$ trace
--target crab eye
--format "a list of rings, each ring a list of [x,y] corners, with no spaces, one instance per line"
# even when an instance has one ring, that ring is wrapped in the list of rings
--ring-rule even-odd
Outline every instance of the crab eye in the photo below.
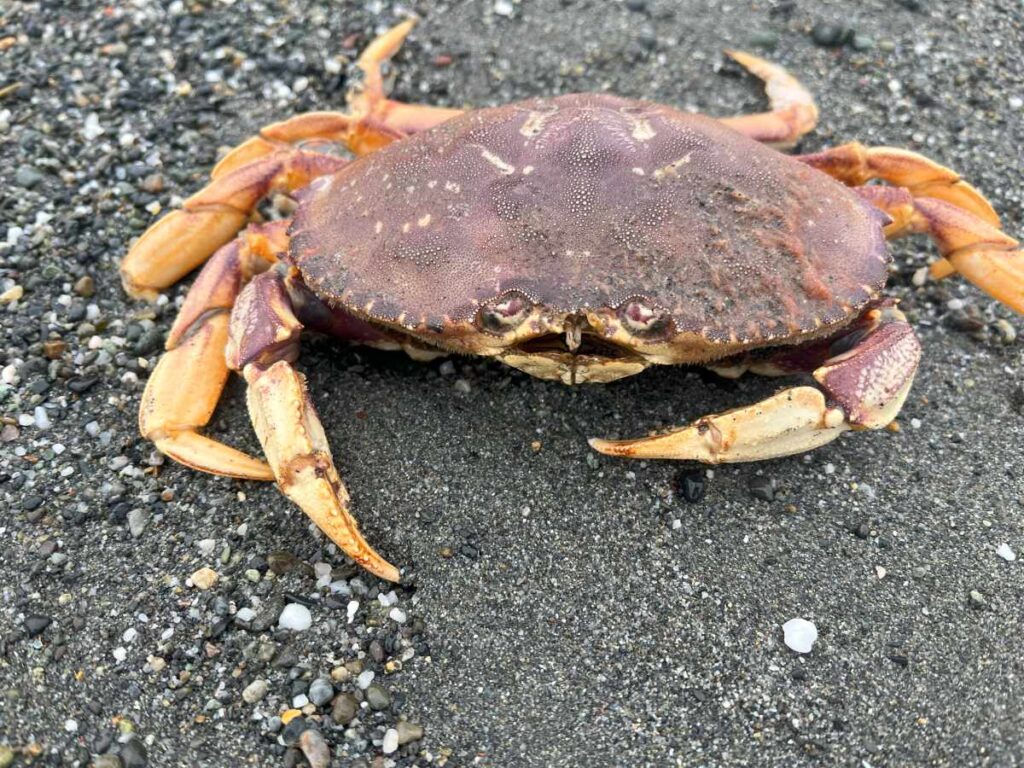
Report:
[[[509,292],[480,306],[478,315],[479,323],[484,330],[494,333],[505,333],[516,328],[527,318],[532,308],[532,302],[524,295],[518,292]]]
[[[642,299],[632,299],[622,305],[619,310],[620,318],[624,327],[632,333],[644,336],[651,336],[665,331],[670,327],[671,319],[667,312]]]

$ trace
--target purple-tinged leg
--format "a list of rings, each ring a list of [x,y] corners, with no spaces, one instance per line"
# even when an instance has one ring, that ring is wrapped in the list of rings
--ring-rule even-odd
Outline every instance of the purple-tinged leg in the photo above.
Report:
[[[851,326],[825,342],[787,351],[765,361],[765,365],[774,364],[780,373],[785,366],[810,364],[818,354],[824,356],[812,372],[819,386],[803,386],[786,389],[758,403],[702,418],[686,427],[657,436],[623,441],[590,440],[591,446],[604,454],[634,458],[684,459],[712,463],[753,461],[801,453],[826,444],[850,429],[877,429],[894,420],[908,395],[920,357],[920,346],[904,315],[890,302],[883,302],[871,308]]]
[[[362,567],[386,580],[399,581],[399,570],[385,560],[365,541],[348,509],[349,496],[335,468],[325,433],[309,396],[304,378],[292,365],[299,353],[299,338],[304,325],[297,316],[295,304],[301,304],[304,318],[328,323],[326,330],[346,329],[358,335],[371,336],[372,327],[318,313],[312,307],[312,295],[303,287],[295,270],[281,266],[256,277],[240,295],[232,313],[227,358],[229,366],[242,372],[248,384],[247,400],[252,422],[279,487],[333,542]]]

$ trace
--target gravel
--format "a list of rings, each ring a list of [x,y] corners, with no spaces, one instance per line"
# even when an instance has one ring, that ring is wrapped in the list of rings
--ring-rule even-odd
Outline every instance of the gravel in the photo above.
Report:
[[[1023,752],[1019,562],[1004,556],[1024,546],[1024,355],[1020,320],[956,277],[937,284],[920,271],[935,250],[917,238],[895,243],[891,288],[919,331],[926,356],[897,431],[852,434],[812,454],[750,466],[726,466],[680,485],[680,464],[613,461],[588,450],[586,437],[635,435],[763,397],[779,382],[660,369],[608,386],[567,388],[467,357],[419,365],[399,356],[310,340],[301,360],[366,537],[413,576],[399,589],[358,572],[272,486],[201,475],[164,459],[136,434],[138,398],[190,280],[150,304],[125,299],[116,262],[153,219],[199,189],[222,148],[239,142],[265,122],[342,104],[348,64],[369,38],[411,8],[424,18],[393,68],[395,98],[446,105],[491,105],[531,95],[606,89],[720,115],[757,110],[765,101],[756,83],[722,60],[722,47],[755,47],[795,72],[818,96],[822,123],[800,146],[806,152],[852,139],[914,148],[956,169],[991,198],[1011,235],[1024,233],[1023,11],[1016,4],[927,2],[709,4],[655,0],[621,2],[331,3],[320,0],[238,4],[137,1],[130,4],[16,3],[0,19],[0,416],[0,763],[94,766],[297,765],[327,745],[333,766],[371,764],[385,753],[397,764],[496,765],[1013,765]],[[209,429],[214,436],[255,453],[241,384],[234,378]],[[807,656],[787,650],[780,625],[795,616],[812,617],[821,637]],[[205,591],[187,584],[201,567],[219,575]],[[278,621],[301,608],[311,616],[302,632]],[[391,701],[377,710],[369,700],[379,688]]]

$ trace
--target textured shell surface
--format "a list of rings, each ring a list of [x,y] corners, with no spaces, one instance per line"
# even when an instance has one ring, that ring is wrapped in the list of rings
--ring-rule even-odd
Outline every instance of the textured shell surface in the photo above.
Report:
[[[574,94],[473,111],[356,160],[332,176],[316,181],[303,196],[292,226],[291,258],[320,298],[387,322],[430,331],[473,319],[480,305],[515,290],[550,312],[568,315],[606,308],[612,310],[638,298],[670,315],[676,331],[714,340],[792,339],[847,320],[883,288],[889,258],[882,230],[885,217],[844,186],[816,170],[730,130],[714,120],[657,104],[603,95]]]

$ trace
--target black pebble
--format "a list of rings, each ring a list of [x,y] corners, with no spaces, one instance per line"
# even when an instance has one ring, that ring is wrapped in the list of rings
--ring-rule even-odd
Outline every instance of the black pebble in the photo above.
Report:
[[[755,498],[770,502],[774,500],[775,496],[774,482],[768,478],[754,478],[749,485],[749,492]]]
[[[851,37],[852,31],[843,26],[819,22],[815,24],[811,32],[812,39],[818,45],[824,47],[840,47]]]
[[[48,616],[40,614],[29,614],[24,620],[24,627],[30,637],[34,637],[42,633],[52,622],[52,618]]]
[[[147,752],[142,742],[137,739],[133,738],[122,745],[120,752],[120,757],[125,768],[145,768],[148,764],[148,757]]]
[[[704,497],[706,492],[706,478],[703,470],[687,470],[679,473],[676,478],[676,485],[677,493],[683,497],[687,502],[694,503],[701,501]]]

